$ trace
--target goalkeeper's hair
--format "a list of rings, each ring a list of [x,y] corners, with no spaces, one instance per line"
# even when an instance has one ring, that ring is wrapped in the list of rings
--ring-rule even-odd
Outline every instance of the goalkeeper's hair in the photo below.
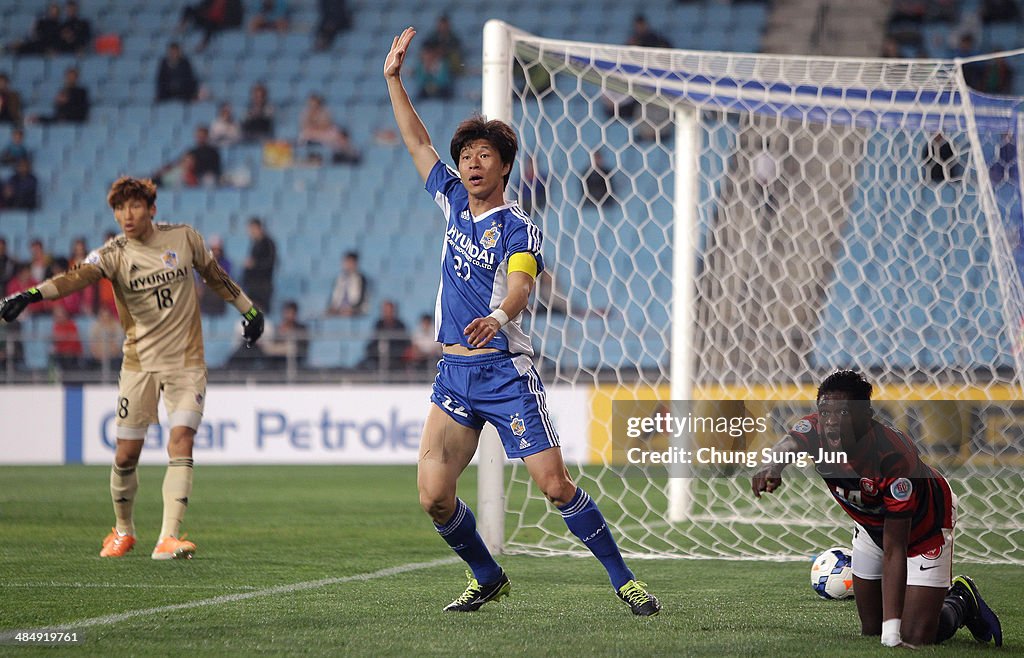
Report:
[[[509,124],[499,120],[486,120],[482,115],[475,115],[460,123],[452,138],[450,146],[450,154],[457,167],[461,151],[470,143],[477,140],[484,140],[491,144],[498,152],[503,164],[508,164],[510,168],[509,173],[502,178],[507,187],[518,149],[518,140],[516,134]]]
[[[848,400],[871,401],[873,387],[866,379],[863,374],[854,370],[846,369],[835,371],[824,379],[818,388],[816,401],[820,401],[823,395],[837,392],[846,394]]]
[[[138,199],[143,201],[150,207],[156,204],[157,192],[156,184],[150,179],[141,179],[124,176],[114,181],[108,193],[107,200],[109,207],[114,208],[130,200]]]

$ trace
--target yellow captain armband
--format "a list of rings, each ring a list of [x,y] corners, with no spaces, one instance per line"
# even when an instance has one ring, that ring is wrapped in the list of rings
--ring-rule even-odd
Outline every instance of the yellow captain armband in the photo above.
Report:
[[[508,273],[510,274],[517,271],[526,273],[532,278],[536,278],[538,268],[536,259],[532,253],[526,252],[521,252],[513,254],[509,258]]]

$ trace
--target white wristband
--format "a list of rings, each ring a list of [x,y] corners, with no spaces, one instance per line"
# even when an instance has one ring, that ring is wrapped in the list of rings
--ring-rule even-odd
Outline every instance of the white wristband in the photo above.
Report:
[[[507,314],[501,309],[497,308],[487,316],[496,319],[499,323],[499,327],[503,327],[509,322],[509,318]]]
[[[901,645],[901,619],[896,618],[883,621],[882,625],[881,640],[881,644],[888,647],[895,647]]]

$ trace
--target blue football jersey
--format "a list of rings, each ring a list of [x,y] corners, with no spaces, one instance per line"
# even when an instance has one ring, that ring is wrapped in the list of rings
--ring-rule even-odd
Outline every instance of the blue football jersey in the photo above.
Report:
[[[425,186],[446,217],[446,227],[441,258],[442,262],[441,277],[435,307],[435,333],[438,341],[444,344],[460,344],[471,347],[463,331],[474,319],[486,316],[498,307],[507,294],[508,258],[515,253],[528,252],[536,257],[539,273],[544,269],[541,253],[542,233],[515,201],[493,209],[478,217],[472,217],[469,208],[469,196],[457,173],[439,160],[428,175]],[[534,355],[530,338],[522,329],[521,316],[511,319],[486,346],[517,354]]]

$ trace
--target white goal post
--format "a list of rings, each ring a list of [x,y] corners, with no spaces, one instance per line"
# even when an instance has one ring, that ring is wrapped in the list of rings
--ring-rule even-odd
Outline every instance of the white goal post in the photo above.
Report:
[[[617,416],[619,401],[694,401],[734,415],[758,412],[771,422],[768,432],[746,432],[728,451],[758,450],[775,442],[791,422],[810,411],[817,383],[837,366],[861,369],[873,380],[879,414],[915,436],[927,460],[943,470],[960,500],[958,558],[1024,564],[1024,510],[1017,500],[1024,487],[1024,339],[1024,289],[1013,258],[1023,233],[1019,99],[987,96],[968,89],[962,70],[986,60],[896,60],[779,56],[640,48],[545,39],[490,20],[484,30],[482,113],[511,123],[522,141],[517,171],[534,161],[540,183],[530,183],[531,213],[544,232],[549,279],[539,283],[529,320],[544,382],[593,389],[591,427],[561,429],[588,433],[591,463],[571,466],[574,478],[596,498],[628,555],[708,558],[802,558],[849,539],[848,525],[811,470],[791,467],[782,493],[756,502],[744,470],[725,465],[684,478],[670,469],[637,471],[624,461]],[[481,534],[493,550],[544,554],[581,552],[520,464],[506,464],[497,439],[485,436],[480,447],[478,517]],[[706,436],[644,436],[651,445],[697,449]]]

